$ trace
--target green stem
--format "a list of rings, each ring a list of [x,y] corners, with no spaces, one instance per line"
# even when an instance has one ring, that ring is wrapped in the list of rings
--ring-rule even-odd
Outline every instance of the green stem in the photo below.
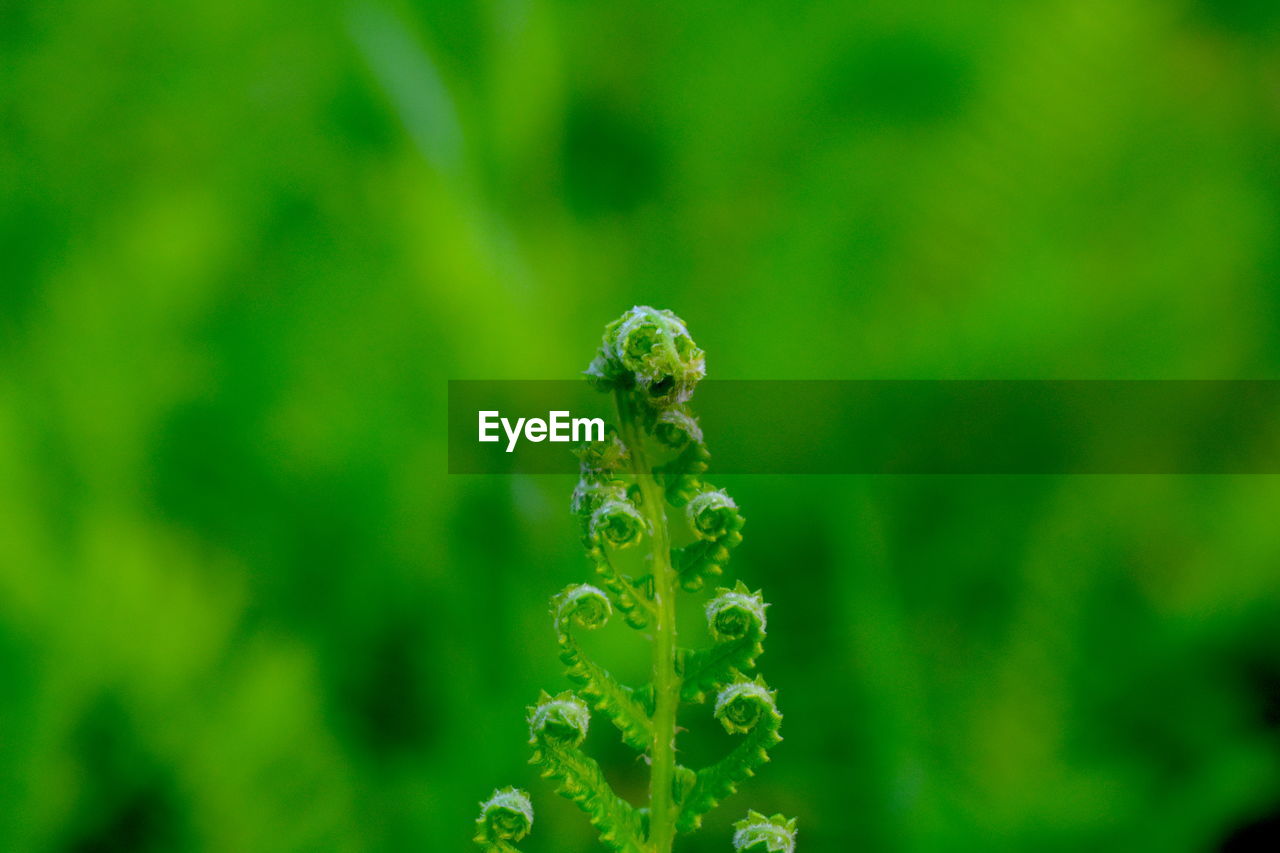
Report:
[[[641,510],[651,526],[652,564],[656,617],[652,626],[654,634],[653,679],[654,690],[653,739],[650,749],[651,770],[650,789],[650,840],[654,853],[671,853],[675,831],[675,812],[673,800],[675,761],[676,720],[680,697],[680,680],[676,667],[676,577],[670,560],[670,545],[663,491],[655,479],[648,461],[634,401],[628,392],[619,390],[615,395],[619,416],[620,431],[629,453],[642,496]]]

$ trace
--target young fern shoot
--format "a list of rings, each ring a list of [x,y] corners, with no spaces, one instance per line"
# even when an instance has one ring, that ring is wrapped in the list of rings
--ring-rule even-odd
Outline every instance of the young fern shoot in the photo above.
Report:
[[[533,822],[533,811],[531,801],[526,793],[512,788],[494,790],[490,799],[481,804],[481,811],[474,840],[488,853],[512,853],[517,850],[513,843],[521,840],[530,832]]]
[[[769,759],[766,751],[780,742],[781,717],[775,695],[755,669],[766,634],[766,602],[742,583],[720,588],[704,608],[711,645],[698,649],[681,648],[675,641],[678,592],[695,592],[722,575],[742,536],[743,518],[733,498],[704,479],[710,455],[689,404],[705,370],[705,357],[674,313],[637,306],[607,326],[599,351],[586,373],[596,388],[614,394],[618,420],[603,439],[579,450],[581,476],[570,505],[581,523],[583,544],[596,572],[592,584],[571,585],[553,597],[551,610],[560,656],[575,691],[552,696],[544,692],[527,713],[534,765],[586,814],[606,848],[621,853],[672,853],[677,835],[698,830],[704,817]],[[593,711],[611,721],[625,743],[645,756],[650,771],[648,802],[640,808],[615,794],[597,763],[582,750]],[[615,613],[652,643],[652,681],[638,688],[625,685],[583,652],[575,633],[602,627]],[[739,743],[721,760],[698,771],[678,764],[676,744],[680,709],[689,705],[710,705],[710,712]],[[483,804],[475,841],[487,850],[508,853],[530,830],[534,812],[524,792],[504,788]],[[795,820],[751,812],[736,825],[732,842],[738,853],[795,853]],[[617,552],[642,547],[648,551],[641,575],[629,576],[615,565]],[[676,521],[687,527],[686,546],[672,543]]]

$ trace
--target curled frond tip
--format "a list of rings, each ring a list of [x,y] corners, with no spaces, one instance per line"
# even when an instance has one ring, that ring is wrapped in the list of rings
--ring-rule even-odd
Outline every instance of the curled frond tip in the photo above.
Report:
[[[686,516],[694,535],[703,540],[716,541],[741,530],[744,520],[732,498],[724,490],[708,490],[700,493],[691,499],[686,506]]]
[[[705,354],[692,340],[683,321],[672,312],[637,305],[608,325],[597,355],[586,372],[597,385],[607,388],[639,389],[651,405],[662,408],[689,401],[697,384],[705,375]]]
[[[768,606],[760,592],[751,593],[740,581],[733,590],[723,588],[717,589],[717,595],[707,603],[705,611],[709,629],[714,639],[721,641],[740,639],[753,632],[762,637],[766,634],[767,619],[765,611]]]
[[[767,715],[776,721],[781,719],[781,715],[778,711],[774,692],[770,691],[763,680],[758,677],[753,681],[741,679],[726,687],[718,694],[715,705],[714,715],[722,724],[728,733],[737,734],[749,732]]]
[[[518,842],[528,835],[534,822],[534,812],[529,796],[524,791],[510,787],[502,789],[496,789],[488,800],[481,803],[481,811],[477,821],[476,842],[483,845],[493,845],[499,842]]]
[[[527,716],[530,732],[530,742],[535,745],[542,744],[580,746],[585,739],[589,728],[590,716],[588,707],[572,692],[564,692],[553,698],[543,691],[537,705],[529,707]]]
[[[678,450],[690,442],[699,443],[703,442],[703,434],[696,419],[682,408],[671,408],[660,412],[655,423],[653,433],[655,438],[664,445]]]
[[[648,529],[647,523],[640,511],[628,499],[610,498],[603,501],[593,513],[590,520],[590,531],[593,536],[604,540],[616,548],[627,548],[639,543]]]
[[[737,853],[795,853],[796,819],[786,819],[781,813],[769,818],[755,811],[749,811],[746,819],[734,823],[735,833],[733,839],[734,848]]]
[[[620,439],[615,428],[609,424],[603,440],[586,442],[573,452],[579,457],[581,471],[589,475],[598,476],[619,470],[626,462],[628,458],[627,448]]]
[[[576,625],[590,630],[603,626],[612,614],[612,605],[606,593],[600,589],[589,584],[570,585],[552,599],[552,607],[558,628],[571,619]]]

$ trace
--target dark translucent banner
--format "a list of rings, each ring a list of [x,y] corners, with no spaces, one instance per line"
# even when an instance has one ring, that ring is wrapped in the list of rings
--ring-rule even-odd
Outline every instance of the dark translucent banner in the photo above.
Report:
[[[713,454],[712,473],[823,474],[1280,474],[1280,381],[749,381],[709,380],[700,384],[691,405]],[[466,474],[577,473],[574,441],[614,417],[612,398],[579,381],[450,381],[448,472]]]

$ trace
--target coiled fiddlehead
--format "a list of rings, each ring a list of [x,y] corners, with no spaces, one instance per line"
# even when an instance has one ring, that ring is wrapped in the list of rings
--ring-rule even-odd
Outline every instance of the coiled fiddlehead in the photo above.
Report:
[[[638,305],[607,326],[599,352],[586,372],[603,389],[638,390],[642,399],[658,408],[686,402],[692,395],[695,387],[705,374],[705,355],[694,343],[683,323],[673,312]]]
[[[474,841],[488,853],[519,853],[513,843],[521,840],[529,834],[534,820],[533,807],[527,794],[523,791],[509,787],[494,791],[490,799],[482,803]]]
[[[768,817],[754,811],[749,811],[746,818],[735,823],[734,847],[737,853],[794,853],[795,848],[796,826],[796,819],[788,819],[780,814]]]
[[[742,583],[720,588],[704,607],[712,646],[692,651],[675,644],[677,590],[696,591],[725,572],[733,551],[742,541],[743,517],[733,498],[704,479],[711,455],[689,403],[705,372],[705,356],[675,314],[638,305],[607,326],[599,351],[586,372],[595,387],[613,393],[618,417],[602,439],[579,449],[580,477],[570,505],[581,526],[583,545],[596,570],[595,584],[569,585],[551,600],[560,658],[577,693],[543,694],[527,711],[533,764],[588,816],[607,848],[624,853],[672,853],[675,833],[696,830],[704,816],[769,759],[767,751],[779,742],[781,718],[774,694],[760,677],[749,678],[762,651],[767,625],[765,599]],[[627,687],[583,653],[574,632],[604,627],[615,610],[652,642],[652,683],[640,688]],[[625,743],[643,754],[651,770],[647,808],[637,808],[614,793],[597,763],[581,750],[589,729],[591,708],[611,719]],[[714,694],[713,716],[740,742],[719,762],[698,771],[676,765],[677,715],[682,704],[705,702]],[[735,826],[734,847],[741,853],[794,853],[795,821],[752,813]],[[505,852],[532,824],[532,810],[501,811],[492,799],[482,814],[476,841]],[[614,565],[614,553],[646,547],[648,574],[630,578]],[[667,509],[683,519],[674,530]]]

